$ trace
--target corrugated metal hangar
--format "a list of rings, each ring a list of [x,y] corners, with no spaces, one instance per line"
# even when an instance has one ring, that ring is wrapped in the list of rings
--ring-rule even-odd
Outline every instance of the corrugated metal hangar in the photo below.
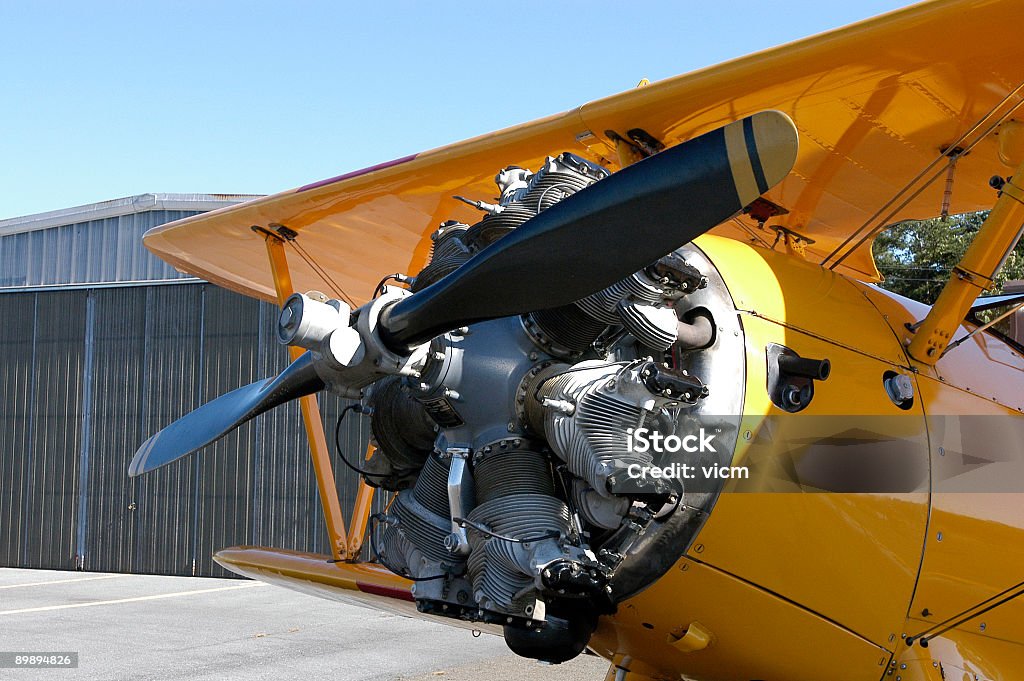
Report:
[[[260,417],[200,453],[145,476],[129,479],[126,468],[138,446],[150,435],[188,411],[225,392],[281,371],[288,363],[287,351],[274,340],[278,308],[235,294],[175,271],[143,248],[141,235],[153,226],[245,200],[248,196],[146,194],[109,202],[0,221],[0,316],[6,323],[0,339],[0,566],[166,574],[230,576],[211,559],[214,550],[249,543],[330,554],[299,406],[294,402]],[[364,452],[369,436],[368,421],[351,414],[341,434],[341,445],[351,452]],[[334,466],[342,507],[352,507],[357,477],[342,466]],[[343,403],[328,395],[321,398],[322,416],[331,433]]]

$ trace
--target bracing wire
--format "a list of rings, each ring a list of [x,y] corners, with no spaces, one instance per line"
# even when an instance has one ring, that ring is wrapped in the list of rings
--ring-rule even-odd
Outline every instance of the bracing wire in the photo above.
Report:
[[[867,229],[868,231],[828,267],[833,270],[863,244],[887,226],[890,220],[948,170],[945,166],[939,168],[908,198],[879,221],[879,217],[895,204],[923,178],[943,161],[965,155],[990,134],[1024,104],[1024,99],[1016,103],[1000,116],[983,132],[966,147],[960,148],[961,144],[976,132],[1001,108],[1024,89],[1024,82],[1021,82],[938,156],[934,159],[855,231],[821,261],[823,266],[836,256]],[[875,227],[870,227],[877,222]]]

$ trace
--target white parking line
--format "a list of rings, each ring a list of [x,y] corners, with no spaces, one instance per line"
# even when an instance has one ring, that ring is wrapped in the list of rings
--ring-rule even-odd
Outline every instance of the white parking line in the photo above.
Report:
[[[261,582],[250,582],[233,586],[170,593],[110,600],[29,608],[0,611],[0,616],[7,615],[88,607],[124,603],[162,599],[225,591],[268,586]]]
[[[27,583],[6,585],[0,586],[0,590],[7,589],[54,584],[100,580],[116,578],[126,576],[119,574],[111,574],[109,575],[104,575],[66,579]]]

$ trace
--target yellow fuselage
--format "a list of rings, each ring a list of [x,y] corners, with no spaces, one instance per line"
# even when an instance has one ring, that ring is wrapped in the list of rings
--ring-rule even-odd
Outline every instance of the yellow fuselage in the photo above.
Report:
[[[1024,490],[1014,489],[1024,457],[1024,360],[1011,348],[991,335],[979,334],[931,367],[914,362],[905,351],[906,326],[922,318],[928,308],[847,278],[791,255],[709,235],[697,241],[726,278],[746,336],[745,428],[733,464],[750,463],[756,480],[730,483],[686,554],[667,575],[626,603],[600,626],[591,646],[637,675],[715,679],[878,679],[891,664],[906,679],[939,679],[939,662],[948,672],[963,669],[982,678],[1003,679],[1008,670],[1024,670],[1024,604],[1014,600],[934,640],[929,648],[907,647],[902,638],[921,632],[1020,581],[1024,567]],[[768,343],[783,344],[805,357],[830,358],[833,374],[820,384],[809,407],[799,414],[786,414],[771,403],[766,388],[766,352]],[[793,470],[811,477],[820,465],[860,471],[872,480],[901,475],[893,492],[824,493],[794,482]],[[888,397],[882,378],[888,373],[905,373],[913,378],[914,402],[903,410]]]

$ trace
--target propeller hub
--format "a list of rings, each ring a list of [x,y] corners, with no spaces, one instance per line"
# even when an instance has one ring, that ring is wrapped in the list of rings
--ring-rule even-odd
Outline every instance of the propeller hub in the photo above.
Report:
[[[293,345],[312,350],[319,348],[326,338],[337,328],[348,325],[349,308],[343,303],[336,300],[321,302],[306,294],[296,293],[289,297],[284,304],[279,319],[277,332],[279,343]]]

